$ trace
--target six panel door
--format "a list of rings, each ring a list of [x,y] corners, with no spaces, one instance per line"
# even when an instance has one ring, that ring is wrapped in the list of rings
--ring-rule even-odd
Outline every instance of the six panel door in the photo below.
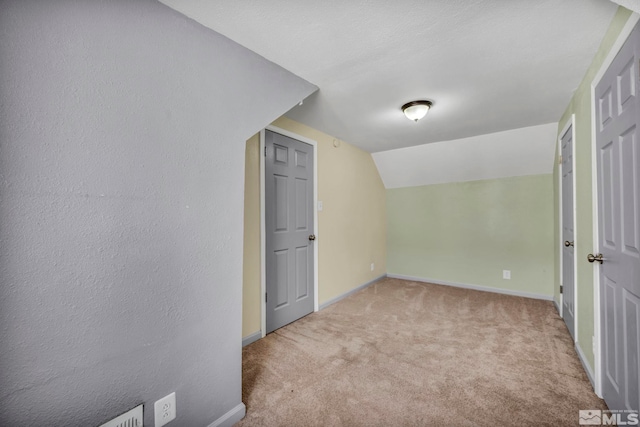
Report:
[[[272,131],[265,130],[265,194],[266,258],[266,333],[271,332],[312,312],[314,308],[313,270],[314,266],[314,240],[313,168],[313,146]]]

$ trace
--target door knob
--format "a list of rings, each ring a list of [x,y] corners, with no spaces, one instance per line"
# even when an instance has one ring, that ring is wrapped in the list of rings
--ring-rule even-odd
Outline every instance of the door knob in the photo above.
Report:
[[[316,238],[316,236],[312,234],[313,235],[309,235],[309,239],[310,241],[314,241]]]
[[[574,246],[574,242],[572,240],[571,242],[567,240],[568,241],[564,241],[564,245],[565,247]]]
[[[603,256],[602,254],[598,254],[594,256],[593,254],[588,254],[587,258],[588,262],[592,263],[596,261],[600,263],[601,265],[603,262]]]

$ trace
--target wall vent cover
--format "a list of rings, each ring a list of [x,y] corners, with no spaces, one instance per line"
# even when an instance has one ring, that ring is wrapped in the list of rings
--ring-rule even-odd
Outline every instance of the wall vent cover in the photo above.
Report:
[[[127,412],[103,424],[98,427],[143,427],[143,405],[140,405]]]

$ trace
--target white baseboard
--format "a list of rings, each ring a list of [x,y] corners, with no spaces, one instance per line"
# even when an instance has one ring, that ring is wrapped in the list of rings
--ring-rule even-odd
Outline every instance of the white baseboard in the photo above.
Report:
[[[207,427],[231,427],[238,422],[244,417],[246,413],[246,406],[242,402],[235,407],[219,418]]]
[[[497,293],[523,297],[551,301],[553,300],[553,295],[546,295],[513,290],[489,287],[469,284],[465,284],[431,279],[412,276],[393,274],[387,274],[387,277],[435,284],[440,285],[450,286],[481,291]]]
[[[242,338],[242,346],[244,347],[262,338],[262,332],[259,330],[247,336]]]
[[[580,345],[577,341],[575,347],[580,360],[585,371],[591,384],[593,389],[595,390],[595,383],[594,379],[595,377],[593,372]]]
[[[558,302],[558,301],[554,300],[556,299],[554,297],[553,302],[555,307],[559,315],[561,316],[561,311],[560,306]]]
[[[323,303],[319,307],[319,311],[343,299],[348,296],[357,292],[386,277],[388,275],[384,274],[347,292],[344,293]]]

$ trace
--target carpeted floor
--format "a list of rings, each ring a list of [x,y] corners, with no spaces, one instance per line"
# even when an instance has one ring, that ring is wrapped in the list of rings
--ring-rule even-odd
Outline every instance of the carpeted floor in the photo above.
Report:
[[[576,353],[565,325],[550,302],[395,279],[384,279],[325,309],[297,321],[244,348],[243,353],[243,400],[247,407],[247,415],[237,426],[483,426],[578,426],[578,410],[583,409],[606,409],[605,403],[594,394]]]

